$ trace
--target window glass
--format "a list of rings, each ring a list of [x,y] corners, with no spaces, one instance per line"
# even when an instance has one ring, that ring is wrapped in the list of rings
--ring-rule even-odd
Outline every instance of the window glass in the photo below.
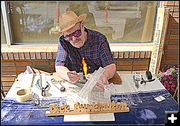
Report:
[[[116,42],[120,43],[125,42],[125,43],[134,42],[150,42],[152,41],[154,26],[157,2],[155,1],[83,1],[58,1],[54,2],[48,1],[33,1],[29,2],[25,1],[26,2],[10,2],[11,13],[10,14],[10,18],[13,34],[13,38],[15,43],[57,43],[60,35],[55,33],[58,31],[59,22],[58,17],[66,11],[74,11],[78,15],[85,13],[87,14],[87,18],[85,21],[85,26],[91,29],[96,30],[102,33],[107,37],[109,42]]]
[[[5,44],[6,42],[5,32],[4,29],[4,25],[2,17],[2,11],[1,14],[1,44]]]

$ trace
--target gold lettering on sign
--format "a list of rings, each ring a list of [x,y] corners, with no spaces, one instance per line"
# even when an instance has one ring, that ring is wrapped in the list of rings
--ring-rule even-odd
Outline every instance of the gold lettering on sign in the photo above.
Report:
[[[129,112],[129,109],[126,103],[122,102],[118,102],[116,103],[113,101],[109,103],[105,102],[106,103],[101,103],[97,102],[99,103],[85,104],[81,104],[78,102],[74,103],[74,110],[70,110],[70,105],[64,104],[63,104],[59,106],[55,104],[50,104],[49,109],[50,107],[50,111],[48,111],[46,112],[46,116],[50,116],[67,115],[83,114],[100,113],[110,113],[125,112]]]
[[[77,101],[74,105],[74,112],[80,112],[80,103],[78,102]]]
[[[57,105],[55,104],[50,104],[49,109],[50,107],[50,112],[53,113],[58,113],[58,109],[59,110]]]
[[[116,105],[114,101],[111,102],[111,106],[110,106],[112,111],[114,111],[116,107]]]

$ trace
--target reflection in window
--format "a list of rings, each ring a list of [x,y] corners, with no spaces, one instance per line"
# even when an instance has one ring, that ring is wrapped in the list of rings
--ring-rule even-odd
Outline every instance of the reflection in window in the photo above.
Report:
[[[96,30],[104,34],[108,38],[109,42],[120,42],[118,43],[127,42],[151,42],[152,40],[156,10],[157,2],[155,1],[110,1],[88,1],[82,2],[75,1],[71,2],[67,1],[58,1],[54,2],[46,1],[33,1],[29,2],[10,2],[11,11],[10,16],[11,23],[13,34],[14,42],[19,43],[57,43],[60,35],[56,34],[59,30],[59,16],[66,11],[74,11],[78,15],[83,14],[81,13],[86,13],[88,17],[85,22],[85,26],[91,29]]]

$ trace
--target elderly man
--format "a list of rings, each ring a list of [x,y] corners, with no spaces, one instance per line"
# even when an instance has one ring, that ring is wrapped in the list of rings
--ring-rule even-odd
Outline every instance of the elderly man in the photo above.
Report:
[[[82,71],[82,59],[83,57],[85,61],[88,66],[88,73],[91,73],[98,69],[99,67],[103,67],[105,70],[104,74],[100,77],[100,79],[105,85],[109,84],[108,81],[110,79],[114,76],[116,69],[116,68],[111,51],[109,47],[109,44],[106,37],[102,34],[96,31],[95,31],[85,28],[83,23],[86,18],[86,14],[82,14],[78,17],[73,11],[69,11],[62,14],[59,20],[60,20],[60,27],[62,35],[59,40],[58,50],[55,65],[56,72],[59,73],[60,77],[72,83],[76,83],[80,78],[80,77],[77,73]]]

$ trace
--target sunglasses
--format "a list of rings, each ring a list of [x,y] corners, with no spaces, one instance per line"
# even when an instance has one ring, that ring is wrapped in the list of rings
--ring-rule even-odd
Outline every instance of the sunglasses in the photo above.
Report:
[[[71,33],[71,34],[64,37],[64,38],[66,41],[70,41],[74,39],[71,37],[75,36],[73,37],[77,37],[81,36],[81,30],[76,30],[75,32]]]

